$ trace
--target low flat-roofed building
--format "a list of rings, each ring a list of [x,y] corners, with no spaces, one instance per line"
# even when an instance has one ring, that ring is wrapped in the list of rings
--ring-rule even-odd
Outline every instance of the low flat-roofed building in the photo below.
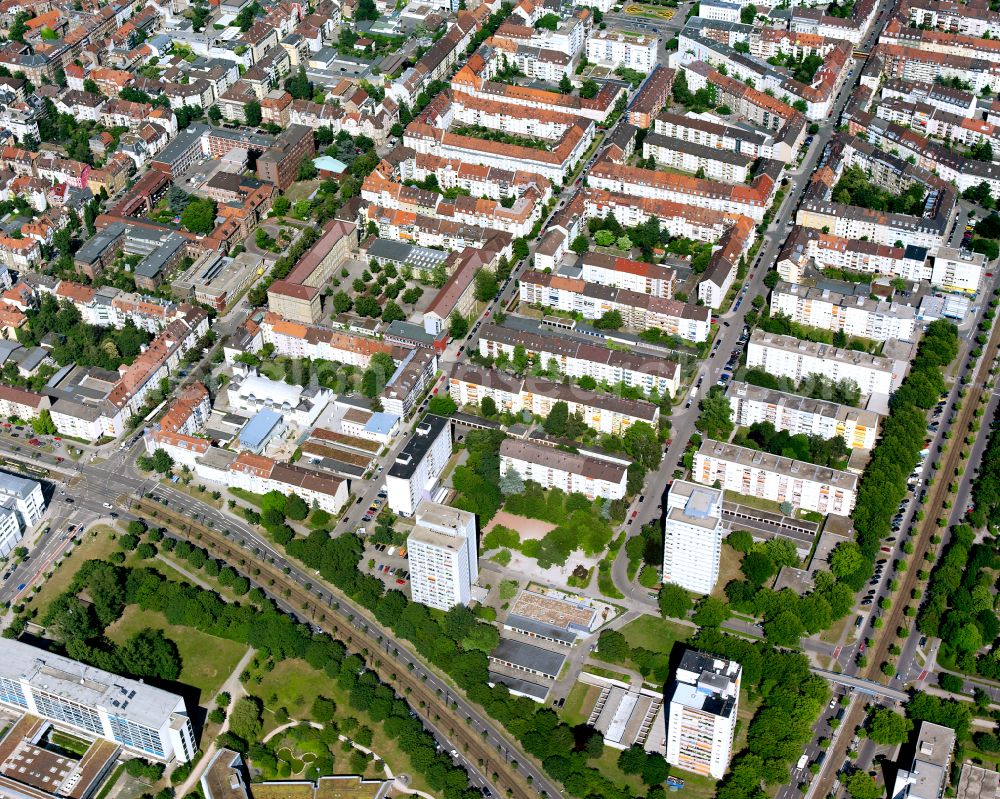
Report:
[[[615,685],[607,685],[602,688],[600,696],[590,714],[588,725],[602,733],[605,745],[624,750],[634,745],[646,747],[647,743],[663,704],[663,696],[644,688],[638,691],[634,691]]]
[[[966,761],[962,766],[956,799],[997,799],[1000,795],[1000,774],[996,770],[986,769]]]
[[[315,782],[303,780],[288,780],[251,782],[241,755],[233,750],[223,748],[218,750],[201,776],[200,783],[205,799],[385,799],[393,785],[392,780],[369,779],[356,775],[339,775],[322,777]]]
[[[565,646],[572,646],[577,639],[589,635],[597,619],[597,610],[587,601],[573,601],[528,590],[521,590],[503,623],[505,629]]]
[[[264,450],[271,439],[282,434],[285,428],[282,415],[273,409],[264,407],[255,414],[240,432],[238,439],[239,448],[258,454]]]
[[[61,796],[70,799],[87,799],[94,794],[112,767],[121,749],[118,744],[99,738],[92,741],[81,756],[77,756],[59,748],[48,737],[56,730],[51,723],[29,713],[22,716],[9,729],[0,741],[0,795],[14,799],[54,799]]]
[[[494,665],[539,677],[555,680],[558,675],[567,656],[563,653],[547,649],[510,638],[501,638],[500,643],[489,655],[489,660]]]

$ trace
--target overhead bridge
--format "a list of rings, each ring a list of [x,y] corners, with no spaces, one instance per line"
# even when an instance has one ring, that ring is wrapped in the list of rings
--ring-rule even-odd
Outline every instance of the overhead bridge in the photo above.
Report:
[[[910,697],[907,692],[882,685],[874,681],[842,674],[819,668],[811,667],[811,672],[827,680],[853,689],[862,693],[889,698],[899,702],[909,701]]]

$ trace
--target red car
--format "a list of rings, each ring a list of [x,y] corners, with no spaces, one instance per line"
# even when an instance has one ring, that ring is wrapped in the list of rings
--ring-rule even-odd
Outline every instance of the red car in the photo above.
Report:
[[[41,441],[40,440],[36,438],[31,438],[33,439],[29,439],[28,443],[33,446],[37,446],[36,447],[41,445]]]
[[[638,511],[636,510],[637,511],[633,511],[632,516],[633,520],[634,519],[637,517]]]
[[[993,273],[989,272],[988,272],[984,275],[988,278],[992,278],[993,277]]]
[[[888,547],[884,546],[880,548],[880,551],[884,553],[890,553],[891,549]]]

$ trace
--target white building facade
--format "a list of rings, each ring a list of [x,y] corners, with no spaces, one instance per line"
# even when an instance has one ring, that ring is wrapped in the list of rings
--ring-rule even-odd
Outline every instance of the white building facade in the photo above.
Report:
[[[679,585],[686,590],[710,595],[718,579],[724,527],[721,516],[723,491],[676,479],[671,485],[668,495],[664,531],[663,582]]]
[[[722,778],[730,761],[737,717],[742,673],[740,664],[692,650],[686,650],[678,667],[670,691],[665,760],[687,771],[718,779]]]
[[[4,657],[0,659],[0,703],[19,711],[31,713],[62,726],[117,743],[134,754],[162,762],[192,760],[197,750],[193,730],[183,697],[167,692],[144,683],[119,676],[14,640],[6,640],[4,644]]]
[[[450,421],[440,416],[428,415],[417,425],[409,442],[399,454],[386,476],[387,504],[394,513],[412,517],[422,499],[430,499],[442,471],[452,453],[452,438]]]
[[[793,337],[768,333],[758,330],[754,330],[749,341],[747,351],[747,368],[759,368],[775,376],[788,378],[797,382],[811,375],[822,375],[836,381],[853,380],[864,394],[889,395],[895,386],[894,362],[889,359],[865,353],[797,339]]]
[[[471,588],[478,578],[478,561],[476,537],[476,519],[474,514],[423,499],[416,509],[416,523],[407,540],[412,600],[444,612],[457,604],[468,605],[471,600]]]
[[[694,481],[703,485],[713,486],[717,483],[725,490],[747,496],[766,499],[778,503],[789,503],[793,508],[848,517],[855,506],[858,478],[856,474],[832,469],[706,438],[695,455],[692,476]]]
[[[551,446],[518,439],[505,439],[500,446],[500,473],[503,477],[510,469],[518,474],[522,480],[535,482],[545,488],[557,488],[567,493],[580,493],[592,500],[598,498],[613,500],[623,498],[626,493],[628,461],[602,459],[578,453],[569,453]]]

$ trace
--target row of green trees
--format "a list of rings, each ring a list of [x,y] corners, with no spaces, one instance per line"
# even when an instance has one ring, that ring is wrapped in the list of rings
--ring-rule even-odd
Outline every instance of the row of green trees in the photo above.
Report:
[[[943,372],[958,354],[958,333],[954,325],[944,320],[937,320],[928,325],[908,375],[890,401],[890,413],[883,423],[880,437],[860,482],[855,508],[852,515],[857,533],[856,540],[864,559],[853,572],[843,575],[842,580],[858,591],[868,579],[882,539],[890,535],[892,517],[907,494],[907,481],[919,462],[926,435],[926,411],[933,407],[946,390]]]
[[[922,634],[941,638],[944,658],[952,658],[963,671],[993,678],[1000,676],[1000,660],[993,649],[977,656],[984,644],[993,644],[1000,633],[1000,622],[994,609],[993,572],[1000,567],[1000,558],[994,538],[976,544],[974,529],[963,524],[952,528],[950,540],[933,571],[917,624]]]
[[[1000,415],[994,418],[992,431],[980,463],[979,472],[972,485],[972,499],[974,507],[969,516],[970,524],[977,529],[987,525],[996,526],[1000,523]]]

